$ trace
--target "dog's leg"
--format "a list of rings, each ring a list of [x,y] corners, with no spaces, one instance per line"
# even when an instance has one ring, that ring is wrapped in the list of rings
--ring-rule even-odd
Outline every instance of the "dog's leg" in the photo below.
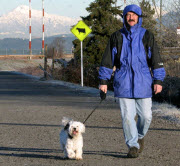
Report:
[[[71,159],[75,159],[75,152],[71,149],[66,149],[66,153],[68,158]]]
[[[82,156],[82,152],[83,154],[82,148],[78,148],[76,151],[76,155],[75,159],[78,160],[82,160],[83,159]]]

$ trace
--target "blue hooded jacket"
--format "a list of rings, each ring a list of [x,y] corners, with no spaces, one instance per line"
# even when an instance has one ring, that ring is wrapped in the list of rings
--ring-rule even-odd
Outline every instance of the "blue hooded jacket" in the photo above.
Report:
[[[154,80],[154,84],[161,84],[165,76],[165,72],[161,58],[159,54],[158,48],[154,38],[154,35],[145,29],[141,27],[142,23],[142,12],[140,7],[134,4],[132,5],[126,6],[123,12],[123,19],[124,27],[118,31],[112,34],[103,56],[103,57],[99,71],[100,84],[107,84],[107,81],[111,78],[113,71],[113,67],[116,66],[116,69],[114,73],[114,93],[115,97],[124,98],[147,98],[152,97],[152,85]],[[139,17],[138,18],[138,23],[133,26],[128,30],[126,26],[126,16],[127,12],[132,12],[136,13]]]

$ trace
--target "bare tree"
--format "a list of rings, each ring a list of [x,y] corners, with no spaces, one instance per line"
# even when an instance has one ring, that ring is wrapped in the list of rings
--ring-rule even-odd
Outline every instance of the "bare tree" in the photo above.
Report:
[[[52,55],[54,52],[53,51],[53,47],[55,50],[55,57],[57,58],[61,58],[62,57],[64,52],[64,48],[65,40],[61,37],[57,37],[57,39],[56,37],[50,45],[49,44],[48,51],[48,57],[52,57]]]

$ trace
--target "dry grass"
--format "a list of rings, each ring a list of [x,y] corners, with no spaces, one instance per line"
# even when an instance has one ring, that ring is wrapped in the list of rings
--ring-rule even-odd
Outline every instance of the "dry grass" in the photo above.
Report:
[[[39,67],[39,65],[44,66],[44,60],[42,59],[30,59],[32,60],[26,59],[1,59],[0,62],[0,71],[16,71],[21,72],[27,74],[38,76],[43,76],[43,72]],[[48,60],[48,64],[51,65],[51,60]]]

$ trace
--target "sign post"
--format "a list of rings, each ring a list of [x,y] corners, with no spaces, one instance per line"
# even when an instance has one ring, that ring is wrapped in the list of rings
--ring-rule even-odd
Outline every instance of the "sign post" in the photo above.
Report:
[[[81,85],[83,88],[83,42],[81,40]]]
[[[81,86],[83,86],[83,40],[87,37],[89,33],[91,33],[92,30],[82,21],[79,21],[71,30],[71,31],[81,42]]]

